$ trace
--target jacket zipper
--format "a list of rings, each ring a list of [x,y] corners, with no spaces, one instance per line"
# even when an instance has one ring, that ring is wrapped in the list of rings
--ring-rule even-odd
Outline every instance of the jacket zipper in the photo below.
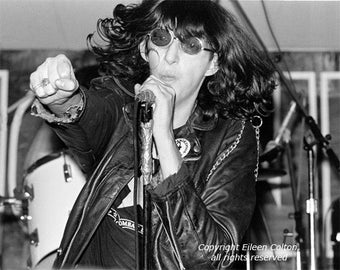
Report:
[[[70,251],[70,247],[72,246],[76,236],[77,235],[79,231],[81,226],[84,219],[86,210],[91,200],[90,199],[94,193],[98,190],[98,186],[97,188],[91,190],[91,191],[88,197],[89,198],[86,202],[83,209],[81,218],[80,219],[78,226],[69,243],[66,249],[65,253],[61,266],[62,268],[65,263]],[[103,167],[102,172],[109,162],[110,163],[112,157],[112,155]],[[122,137],[119,142],[119,146],[122,142],[123,137]],[[105,213],[100,217],[105,216],[106,212]],[[101,186],[104,181],[101,181],[103,182],[99,185]],[[102,171],[100,174],[97,175],[101,175]]]
[[[173,227],[170,216],[170,211],[169,202],[167,201],[165,202],[166,206],[166,211],[168,218],[170,230],[170,232],[171,242],[173,243],[172,247],[173,246],[177,259],[181,270],[185,270],[185,268],[183,264],[182,260],[180,256],[179,249],[173,233]]]
[[[84,218],[84,215],[82,215],[81,222],[80,220],[79,226],[73,236],[69,246],[68,245],[67,253],[64,258],[63,265],[65,262],[65,260],[69,253],[70,248],[74,241],[76,235],[79,231],[81,226],[80,226]],[[111,204],[108,204],[106,208],[105,207],[105,212],[104,210],[102,216],[101,214],[98,220],[102,220],[107,213],[111,206]],[[88,241],[83,245],[85,246],[90,241]],[[86,204],[86,206],[84,208],[85,210],[88,204]],[[131,177],[130,180],[132,179]]]
[[[170,244],[175,254],[175,256],[179,265],[181,268],[181,270],[185,270],[185,269],[181,260],[179,257],[179,254],[178,249],[175,248],[175,246],[173,237],[170,236],[166,228],[165,229],[164,220],[162,218],[156,205],[155,204],[155,209],[161,221],[164,228],[164,230],[170,242]],[[168,211],[167,212],[168,214]]]

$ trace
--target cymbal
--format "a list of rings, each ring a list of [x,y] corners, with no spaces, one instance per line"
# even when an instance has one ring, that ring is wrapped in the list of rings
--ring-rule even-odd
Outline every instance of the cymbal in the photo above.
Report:
[[[263,168],[259,168],[258,180],[266,180],[270,178],[278,177],[282,177],[282,176],[286,175],[286,171],[281,169]]]

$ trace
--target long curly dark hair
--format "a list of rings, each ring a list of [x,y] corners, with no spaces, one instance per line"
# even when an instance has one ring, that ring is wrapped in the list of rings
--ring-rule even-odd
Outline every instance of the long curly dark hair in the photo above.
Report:
[[[114,9],[113,18],[99,19],[97,27],[97,32],[104,43],[100,45],[94,39],[93,33],[88,36],[88,45],[99,58],[102,70],[109,76],[113,76],[123,82],[141,83],[148,77],[150,72],[148,64],[140,55],[139,46],[152,29],[160,25],[167,26],[174,30],[176,35],[195,36],[206,40],[217,54],[219,69],[213,76],[207,77],[200,90],[198,102],[207,115],[217,113],[223,117],[249,118],[256,114],[265,114],[270,103],[272,91],[275,87],[274,68],[264,53],[261,52],[233,15],[215,2],[208,0],[195,1],[191,0],[145,0],[139,5],[119,5]]]

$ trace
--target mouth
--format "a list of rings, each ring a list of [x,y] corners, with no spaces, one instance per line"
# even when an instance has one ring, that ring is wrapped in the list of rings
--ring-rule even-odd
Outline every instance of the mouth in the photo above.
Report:
[[[165,82],[172,82],[176,80],[176,76],[175,75],[167,74],[160,74],[159,77],[159,79]]]

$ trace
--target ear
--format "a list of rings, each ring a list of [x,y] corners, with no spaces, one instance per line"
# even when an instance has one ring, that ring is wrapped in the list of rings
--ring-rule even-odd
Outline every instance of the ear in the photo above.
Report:
[[[139,45],[139,49],[141,57],[147,62],[148,62],[148,58],[146,50],[147,50],[146,44],[146,40],[144,39]]]
[[[205,74],[205,76],[211,76],[215,74],[219,69],[218,62],[218,56],[215,52],[212,61],[211,59],[210,65],[208,69]]]

